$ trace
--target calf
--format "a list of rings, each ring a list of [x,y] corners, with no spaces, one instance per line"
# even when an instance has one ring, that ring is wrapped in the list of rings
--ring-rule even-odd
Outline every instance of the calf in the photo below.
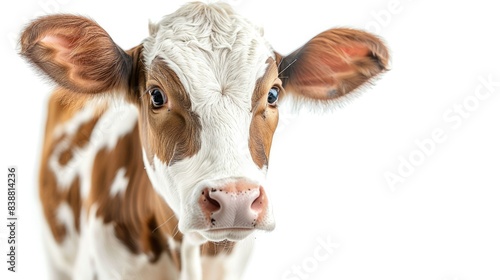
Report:
[[[318,35],[290,55],[281,56],[263,38],[261,30],[236,14],[225,4],[189,3],[150,27],[150,35],[137,46],[127,51],[122,50],[98,24],[84,17],[72,15],[51,15],[34,20],[23,32],[21,38],[21,54],[37,69],[57,84],[49,103],[40,174],[40,197],[46,222],[45,237],[54,279],[119,279],[123,278],[164,279],[239,279],[251,246],[240,246],[254,230],[272,231],[275,224],[264,180],[269,160],[272,138],[278,122],[278,105],[283,98],[290,98],[297,104],[328,105],[341,99],[387,68],[388,50],[378,38],[362,31],[347,29],[330,29]]]

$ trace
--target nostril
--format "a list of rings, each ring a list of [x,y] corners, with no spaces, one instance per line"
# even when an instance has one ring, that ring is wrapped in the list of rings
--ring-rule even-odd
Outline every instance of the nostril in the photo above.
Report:
[[[210,192],[207,188],[206,190],[202,191],[202,199],[205,209],[211,212],[214,212],[220,209],[221,207],[219,202],[211,197],[210,196]]]
[[[261,186],[259,189],[259,196],[252,202],[251,207],[252,210],[258,213],[262,212],[265,207],[266,203],[266,195],[263,188]]]

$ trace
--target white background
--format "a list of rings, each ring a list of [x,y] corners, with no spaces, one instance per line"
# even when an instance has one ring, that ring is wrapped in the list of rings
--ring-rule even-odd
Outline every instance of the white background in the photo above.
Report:
[[[500,84],[493,87],[489,96],[480,100],[473,96],[475,92],[488,93],[480,82],[481,78],[500,82],[500,50],[498,10],[492,1],[441,1],[380,0],[374,1],[269,1],[232,0],[236,10],[265,28],[266,36],[276,50],[284,54],[291,52],[316,34],[330,27],[344,26],[371,30],[384,38],[392,52],[391,70],[358,98],[331,113],[321,115],[303,114],[296,116],[283,112],[279,130],[275,136],[269,173],[269,192],[274,205],[278,226],[273,233],[259,234],[246,279],[288,279],[481,280],[500,279],[500,126]],[[51,86],[38,77],[17,55],[13,39],[30,19],[49,12],[67,12],[90,16],[103,26],[125,50],[137,44],[147,35],[147,23],[173,11],[184,1],[138,1],[134,4],[110,3],[106,1],[31,0],[27,1],[11,1],[1,9],[0,39],[2,70],[1,115],[0,218],[1,279],[46,279],[46,264],[40,236],[40,212],[37,199],[37,172],[47,101]],[[7,168],[10,164],[18,167],[18,273],[7,273],[6,254],[6,216]],[[416,143],[430,137],[436,129],[441,130],[444,140],[423,156]],[[315,259],[315,251],[322,250],[321,240],[334,242],[336,246],[321,260]],[[383,176],[389,171],[405,180],[391,187]],[[460,117],[451,110],[465,102],[467,117]],[[402,161],[413,160],[413,173],[408,165],[398,173]],[[443,114],[456,118],[447,121]]]

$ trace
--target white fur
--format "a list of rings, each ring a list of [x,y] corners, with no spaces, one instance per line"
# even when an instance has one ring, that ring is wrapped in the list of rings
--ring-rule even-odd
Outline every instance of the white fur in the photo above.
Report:
[[[78,233],[75,227],[74,215],[72,210],[68,203],[64,202],[59,205],[56,214],[56,216],[59,223],[65,226],[66,230],[66,237],[61,245],[62,247],[61,249],[64,253],[65,257],[70,263],[74,263],[75,254],[78,250]]]
[[[202,271],[200,251],[200,245],[204,243],[203,238],[196,234],[188,234],[183,236],[183,240],[181,246],[181,262],[182,264],[180,276],[180,280],[202,280]]]
[[[167,201],[179,218],[179,230],[185,233],[193,229],[206,228],[206,222],[196,202],[198,192],[209,182],[227,178],[242,177],[263,185],[266,169],[261,169],[253,162],[248,145],[249,141],[249,130],[252,116],[251,99],[257,80],[263,76],[268,65],[267,58],[274,58],[274,54],[268,43],[263,39],[261,30],[235,14],[223,4],[193,4],[185,6],[174,14],[166,17],[151,29],[155,33],[144,42],[145,63],[149,66],[155,58],[161,58],[178,76],[189,95],[192,105],[192,110],[200,117],[201,127],[201,149],[192,157],[177,162],[170,167],[155,156],[151,167],[145,159],[147,172],[155,188]],[[261,228],[271,228],[275,225],[271,214],[263,220],[266,224]]]
[[[122,166],[117,172],[113,181],[111,185],[110,191],[110,195],[113,197],[119,194],[120,194],[124,193],[128,185],[129,181],[129,180],[126,176],[125,178],[126,169]]]
[[[95,275],[96,275],[95,260],[91,258],[90,252],[91,248],[90,247],[92,243],[90,239],[89,227],[89,223],[87,211],[82,211],[80,221],[80,230],[79,247],[76,253],[75,261],[73,267],[71,274],[71,278],[78,280],[87,280],[94,279]],[[95,209],[92,209],[92,215],[95,215]]]
[[[68,258],[68,255],[75,255],[77,251],[67,252],[64,249],[69,247],[57,243],[51,231],[48,223],[43,223],[42,233],[44,240],[44,245],[49,258],[50,265],[52,269],[51,274],[52,272],[51,279],[63,279],[71,274],[73,269],[73,264],[71,258]]]

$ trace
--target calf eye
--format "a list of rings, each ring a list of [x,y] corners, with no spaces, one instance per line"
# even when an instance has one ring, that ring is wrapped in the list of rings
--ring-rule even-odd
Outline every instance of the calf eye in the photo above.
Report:
[[[152,106],[155,108],[159,108],[163,106],[166,103],[167,99],[165,95],[160,89],[156,88],[149,90],[149,93],[151,97]]]
[[[268,95],[267,101],[269,105],[273,106],[277,106],[276,105],[278,99],[279,93],[279,89],[276,87],[274,87],[269,90]]]

